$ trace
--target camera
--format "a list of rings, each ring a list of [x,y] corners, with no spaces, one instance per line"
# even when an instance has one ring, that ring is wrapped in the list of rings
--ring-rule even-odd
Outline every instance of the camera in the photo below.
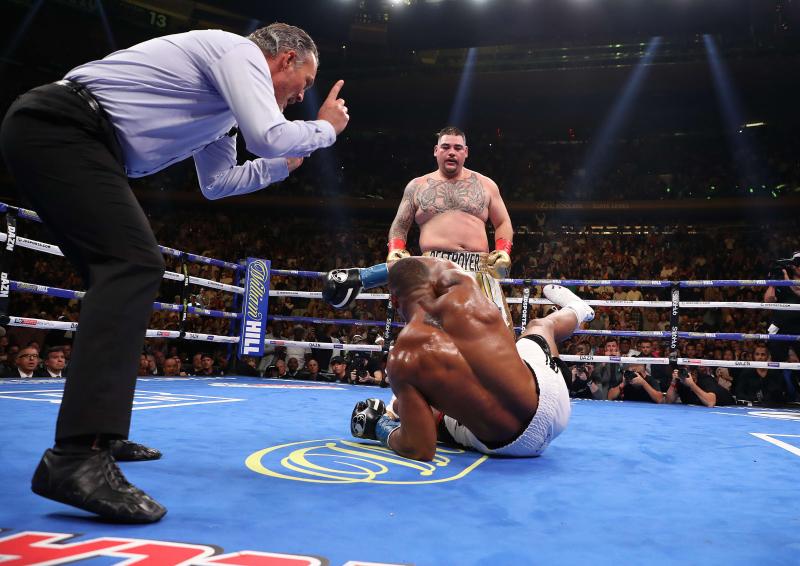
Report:
[[[684,368],[679,368],[678,371],[678,377],[681,381],[682,380],[686,379],[689,375],[688,369]]]
[[[783,259],[777,259],[770,268],[768,274],[768,279],[775,280],[784,280],[784,269],[791,277],[791,270],[789,269],[791,266],[800,267],[800,252],[796,252],[791,258]]]
[[[629,383],[638,375],[637,372],[630,370],[624,370],[622,375],[625,382],[625,383]]]
[[[357,378],[361,379],[367,377],[369,374],[368,369],[368,365],[369,361],[366,357],[356,356],[351,362],[348,372],[354,371]]]

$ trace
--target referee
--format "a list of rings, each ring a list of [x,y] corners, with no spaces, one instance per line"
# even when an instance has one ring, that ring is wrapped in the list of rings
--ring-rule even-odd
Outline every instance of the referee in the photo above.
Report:
[[[115,463],[109,444],[128,437],[138,362],[150,313],[164,270],[164,262],[148,220],[129,186],[128,178],[150,175],[190,156],[194,158],[201,191],[209,200],[250,193],[287,177],[312,151],[332,145],[349,120],[344,101],[337,97],[343,82],[336,82],[314,121],[287,121],[282,114],[288,105],[302,101],[305,92],[314,82],[319,62],[316,44],[302,29],[276,22],[245,37],[219,30],[194,31],[153,39],[72,69],[62,80],[32,89],[18,98],[9,109],[0,128],[0,146],[21,198],[30,203],[51,231],[64,254],[77,268],[87,287],[56,428],[54,448],[46,450],[34,475],[31,488],[39,495],[98,514],[110,521],[138,523],[157,522],[167,510],[144,492],[129,484]],[[259,157],[237,166],[235,129],[243,135],[249,151]]]

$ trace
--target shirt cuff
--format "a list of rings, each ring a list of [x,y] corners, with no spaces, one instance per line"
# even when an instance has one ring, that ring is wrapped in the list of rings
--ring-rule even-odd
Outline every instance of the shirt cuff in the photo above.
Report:
[[[268,176],[268,184],[270,184],[284,180],[289,176],[288,163],[286,158],[275,158],[273,159],[266,159]]]
[[[312,120],[311,123],[315,124],[317,128],[323,136],[323,138],[325,141],[323,147],[328,147],[334,144],[336,140],[336,133],[334,128],[332,124],[326,120]]]

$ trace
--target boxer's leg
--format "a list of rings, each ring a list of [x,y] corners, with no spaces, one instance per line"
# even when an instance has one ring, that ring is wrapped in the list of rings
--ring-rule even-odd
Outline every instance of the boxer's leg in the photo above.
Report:
[[[567,288],[555,285],[547,285],[544,290],[545,297],[562,309],[550,314],[544,318],[532,320],[521,335],[536,334],[541,335],[547,342],[553,356],[558,356],[558,344],[571,336],[581,323],[593,319],[594,315],[593,309],[581,299]]]

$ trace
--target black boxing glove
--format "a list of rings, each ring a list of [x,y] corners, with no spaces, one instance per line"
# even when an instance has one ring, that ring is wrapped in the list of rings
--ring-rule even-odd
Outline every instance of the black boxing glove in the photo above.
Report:
[[[355,406],[352,413],[350,427],[352,435],[357,438],[364,438],[374,440],[378,440],[376,433],[376,426],[381,417],[385,414],[386,410],[385,404],[382,400],[375,398],[371,398],[364,401],[359,401]]]
[[[351,268],[349,269],[339,269],[328,272],[325,277],[325,281],[322,293],[322,298],[330,305],[336,309],[345,309],[350,307],[353,303],[358,295],[363,289],[359,268]]]

